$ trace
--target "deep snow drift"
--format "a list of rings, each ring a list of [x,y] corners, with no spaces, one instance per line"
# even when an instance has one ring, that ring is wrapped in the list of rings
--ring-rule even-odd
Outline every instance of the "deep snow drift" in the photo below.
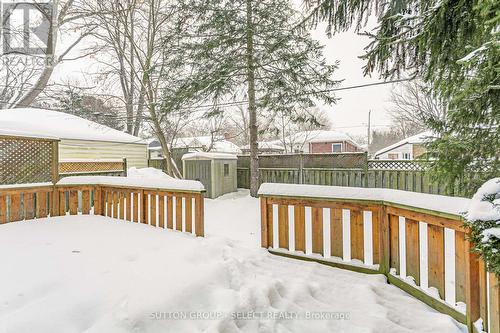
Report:
[[[393,286],[386,284],[383,275],[366,275],[271,255],[258,247],[259,225],[258,201],[247,196],[244,191],[213,200],[206,200],[206,238],[199,238],[178,232],[96,216],[71,216],[12,223],[1,226],[0,239],[0,332],[219,332],[460,332],[466,329],[450,317],[437,312]],[[310,320],[308,316],[329,316],[330,320]]]

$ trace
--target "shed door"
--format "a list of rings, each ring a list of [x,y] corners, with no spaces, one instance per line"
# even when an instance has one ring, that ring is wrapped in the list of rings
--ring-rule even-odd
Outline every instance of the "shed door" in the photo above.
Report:
[[[197,160],[195,161],[186,161],[185,166],[186,167],[185,174],[185,179],[197,180],[201,182],[204,186],[206,190],[206,196],[210,198],[212,196],[211,179],[211,160]]]

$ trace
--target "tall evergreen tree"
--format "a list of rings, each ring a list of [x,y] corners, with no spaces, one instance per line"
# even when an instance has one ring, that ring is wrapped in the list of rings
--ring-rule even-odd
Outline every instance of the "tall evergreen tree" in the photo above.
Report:
[[[68,88],[54,97],[55,101],[54,105],[56,109],[60,110],[66,113],[72,114],[80,117],[121,131],[124,127],[123,114],[121,114],[120,109],[107,104],[103,99],[90,94],[86,94],[78,89]]]
[[[472,1],[440,0],[304,0],[311,10],[308,22],[314,25],[320,21],[328,22],[329,32],[344,31],[355,25],[357,31],[362,31],[369,16],[373,14],[377,15],[378,27],[369,34],[371,41],[364,56],[367,74],[377,70],[386,78],[405,73],[421,77],[432,86],[436,95],[448,104],[448,110],[445,119],[430,117],[426,122],[438,135],[438,139],[428,145],[431,154],[437,157],[432,163],[435,177],[451,187],[459,179],[467,192],[472,193],[485,180],[499,175],[500,171],[500,15],[500,2],[495,0]]]
[[[334,95],[328,90],[338,83],[331,78],[337,65],[328,65],[322,53],[322,46],[306,32],[294,28],[303,19],[288,0],[261,1],[255,0],[186,0],[186,4],[197,14],[193,18],[193,34],[190,42],[193,52],[192,61],[196,79],[191,88],[201,93],[202,98],[218,101],[247,100],[251,158],[251,194],[255,196],[259,186],[257,143],[259,128],[257,117],[265,114],[271,117],[280,112],[286,112],[297,115],[297,121],[308,122],[315,122],[314,116],[304,117],[302,111],[313,107],[320,101],[327,104],[335,103]]]

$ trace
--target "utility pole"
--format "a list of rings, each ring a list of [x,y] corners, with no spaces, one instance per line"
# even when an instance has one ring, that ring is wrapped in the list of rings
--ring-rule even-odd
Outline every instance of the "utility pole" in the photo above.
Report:
[[[371,110],[369,110],[368,115],[368,119],[367,136],[367,140],[368,148],[370,144],[371,132]]]

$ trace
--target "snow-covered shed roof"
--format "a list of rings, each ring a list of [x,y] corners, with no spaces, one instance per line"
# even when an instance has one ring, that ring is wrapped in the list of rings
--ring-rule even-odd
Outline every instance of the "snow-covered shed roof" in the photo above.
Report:
[[[213,138],[210,136],[200,136],[196,137],[188,137],[178,138],[174,141],[173,148],[190,148],[209,147],[213,140],[214,140],[211,151],[216,152],[238,154],[242,153],[239,147],[233,143],[222,138]]]
[[[77,116],[61,112],[46,109],[26,108],[21,108],[17,109],[10,109],[0,110],[0,134],[5,135],[11,135],[37,137],[43,137],[76,140],[103,141],[108,142],[148,144],[146,141],[140,138],[82,118]]]
[[[308,143],[325,142],[348,141],[359,147],[361,146],[353,140],[348,134],[340,131],[330,130],[315,130],[313,131],[309,131],[299,132],[290,136],[286,141],[295,142],[299,143],[300,142]]]
[[[224,153],[202,152],[194,152],[190,153],[187,153],[182,156],[182,160],[213,160],[217,159],[228,160],[237,160],[237,156],[233,154]]]
[[[379,155],[401,146],[405,144],[421,144],[427,142],[432,139],[435,135],[432,131],[425,131],[412,136],[411,136],[379,150],[374,155],[375,157]]]

